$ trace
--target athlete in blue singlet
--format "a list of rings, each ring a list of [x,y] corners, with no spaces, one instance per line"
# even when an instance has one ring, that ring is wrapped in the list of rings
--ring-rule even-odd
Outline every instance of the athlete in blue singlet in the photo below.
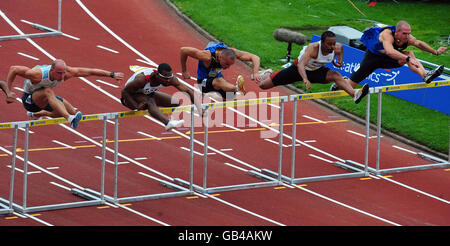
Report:
[[[221,72],[234,64],[236,58],[242,61],[251,61],[253,65],[253,75],[258,81],[259,77],[258,73],[260,62],[259,57],[251,53],[228,47],[221,43],[214,42],[210,42],[205,49],[201,50],[191,47],[182,47],[180,51],[181,64],[182,68],[182,76],[186,79],[190,78],[190,75],[186,67],[187,58],[191,57],[199,60],[197,74],[197,82],[201,88],[203,94],[209,93],[207,94],[214,97],[214,95],[210,93],[219,93],[221,97],[220,100],[235,99],[235,93],[240,91],[241,93],[245,95],[244,81],[243,77],[239,74],[235,86],[228,82],[227,82]]]
[[[421,76],[426,83],[429,83],[443,72],[444,66],[442,65],[433,70],[427,72],[419,61],[415,57],[413,51],[404,51],[409,46],[414,46],[424,51],[437,55],[444,53],[447,48],[442,46],[436,50],[432,48],[426,43],[417,39],[411,35],[411,26],[405,21],[399,21],[396,26],[389,26],[382,28],[371,28],[364,32],[361,40],[368,48],[358,70],[351,75],[349,81],[353,88],[378,68],[397,68],[407,64],[411,70]],[[336,90],[337,86],[333,85],[330,90]]]

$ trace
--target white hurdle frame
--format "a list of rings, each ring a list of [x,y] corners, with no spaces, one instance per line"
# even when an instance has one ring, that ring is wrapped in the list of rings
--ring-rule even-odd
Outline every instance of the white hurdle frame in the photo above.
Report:
[[[415,89],[444,86],[450,86],[450,81],[440,81],[430,85],[425,85],[424,83],[370,88],[366,101],[366,116],[365,163],[361,164],[350,160],[345,161],[345,163],[335,162],[334,165],[353,172],[348,173],[309,177],[295,178],[295,144],[300,141],[296,139],[297,127],[298,102],[300,97],[306,97],[300,100],[308,100],[322,98],[348,96],[344,91],[315,93],[276,97],[280,102],[280,122],[278,150],[278,172],[262,169],[258,172],[251,170],[247,174],[266,180],[262,182],[216,187],[207,187],[207,174],[208,126],[207,119],[204,125],[205,134],[204,139],[203,180],[203,186],[194,184],[193,170],[194,166],[194,146],[195,142],[194,127],[194,105],[182,106],[175,108],[165,108],[166,112],[179,112],[190,110],[191,119],[190,133],[189,182],[175,177],[171,182],[159,179],[157,180],[160,184],[176,190],[172,192],[126,197],[118,197],[117,191],[118,169],[118,156],[133,161],[118,152],[118,137],[119,119],[125,117],[132,117],[145,115],[149,112],[139,111],[119,112],[90,115],[84,116],[82,121],[103,120],[102,144],[92,140],[95,145],[101,147],[102,155],[100,192],[85,188],[72,188],[71,192],[75,195],[83,197],[86,201],[27,207],[28,179],[28,162],[29,128],[33,126],[50,125],[68,123],[64,118],[6,123],[0,123],[0,129],[14,129],[11,169],[9,201],[0,197],[0,214],[9,214],[15,211],[23,213],[78,207],[99,205],[109,201],[116,204],[129,202],[191,195],[198,191],[202,193],[212,193],[224,191],[262,187],[270,187],[280,185],[284,183],[293,184],[347,178],[364,177],[370,174],[383,175],[388,173],[412,171],[425,169],[450,167],[450,153],[447,161],[424,153],[417,153],[420,157],[436,162],[432,164],[386,169],[380,169],[380,157],[382,93],[387,91]],[[16,164],[17,154],[18,127],[25,128],[24,155],[23,204],[19,205],[13,202],[15,170]],[[370,98],[372,93],[378,93],[377,124],[377,151],[376,168],[369,167],[369,159],[370,107]],[[105,172],[106,150],[114,152],[114,196],[107,196],[104,191],[105,179]],[[291,167],[291,177],[282,175],[282,150],[284,137],[292,137]],[[293,101],[293,123],[292,136],[284,134],[284,110],[286,101]],[[115,123],[114,134],[114,149],[106,148],[106,121],[114,118]],[[250,104],[251,99],[226,103],[217,103],[218,107],[228,107]],[[203,108],[207,111],[215,104],[204,104]],[[264,98],[265,103],[272,102],[276,98]],[[256,99],[256,103],[259,103],[261,99]]]
[[[41,33],[37,33],[18,35],[0,36],[0,41],[14,40],[21,39],[33,38],[46,37],[52,37],[61,36],[62,34],[61,26],[62,18],[62,0],[58,0],[58,20],[57,25],[58,25],[57,29],[58,30],[38,24],[34,23],[33,22],[32,27],[45,32]]]
[[[284,114],[284,105],[288,100],[288,96],[283,96],[279,97],[280,103],[280,119],[279,142],[278,147],[279,151],[278,162],[278,178],[274,178],[263,174],[263,173],[252,170],[248,171],[249,175],[265,180],[266,181],[251,183],[224,186],[212,187],[207,188],[207,165],[208,141],[209,137],[208,130],[209,127],[208,118],[204,121],[204,142],[203,165],[203,185],[201,186],[193,184],[192,177],[190,183],[182,179],[176,177],[174,181],[181,186],[187,187],[188,186],[195,191],[202,193],[215,193],[225,191],[237,190],[253,188],[271,187],[276,186],[282,184],[281,176],[282,166],[282,156],[283,136]],[[203,109],[206,110],[205,115],[210,108],[210,104],[205,104],[207,105],[203,105]],[[193,162],[193,153],[191,157],[191,162]],[[268,100],[274,99],[273,97],[271,98],[265,98]],[[193,150],[193,145],[190,149]],[[194,131],[191,129],[191,133]]]

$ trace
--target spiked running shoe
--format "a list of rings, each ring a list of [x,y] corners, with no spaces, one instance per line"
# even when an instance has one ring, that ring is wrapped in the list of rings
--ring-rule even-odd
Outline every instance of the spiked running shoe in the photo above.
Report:
[[[354,100],[355,104],[358,104],[362,99],[363,98],[368,94],[369,90],[369,86],[370,85],[366,84],[364,86],[355,93]]]
[[[238,92],[239,90],[244,96],[246,93],[246,91],[244,87],[244,82],[245,82],[243,77],[240,74],[237,78],[236,83],[236,87],[238,88]]]
[[[74,129],[76,129],[78,127],[79,123],[79,122],[82,118],[82,113],[79,111],[78,111],[71,120],[70,123],[71,127]]]
[[[168,131],[172,129],[177,128],[182,126],[184,122],[184,120],[170,120],[165,127],[166,130]]]
[[[431,82],[437,77],[441,75],[444,69],[444,66],[442,65],[428,72],[424,78],[425,83],[427,83],[427,84]]]

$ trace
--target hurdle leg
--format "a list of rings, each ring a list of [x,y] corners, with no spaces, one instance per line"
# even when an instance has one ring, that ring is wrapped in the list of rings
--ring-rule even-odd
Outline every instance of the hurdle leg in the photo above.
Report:
[[[189,189],[192,193],[193,191],[193,171],[194,153],[194,105],[192,105],[190,109],[190,113],[191,121],[190,119],[191,124],[190,131],[190,180]],[[205,145],[206,147],[206,144]]]
[[[377,146],[376,165],[376,171],[378,175],[378,173],[380,169],[380,154],[381,148],[380,150],[381,136],[381,126],[382,108],[382,91],[380,90],[378,90],[378,98],[377,117]]]
[[[208,133],[209,123],[209,119],[207,116],[206,119],[204,121],[204,156],[203,176],[203,189],[207,190],[207,162],[208,144]],[[208,115],[208,108],[207,106],[204,110],[204,114]]]
[[[285,99],[283,98],[281,98],[280,113],[280,118],[279,141],[279,147],[278,166],[278,182],[282,183],[282,157],[283,145],[284,127],[284,105]]]
[[[28,121],[26,124],[25,134],[24,153],[24,174],[23,193],[23,209],[26,210],[27,200],[27,191],[28,165],[29,144],[29,129],[30,125]]]
[[[118,184],[118,134],[119,118],[117,113],[115,116],[115,127],[114,132],[115,130],[114,137],[114,200],[117,204],[117,198],[118,192],[117,188]]]
[[[105,185],[105,172],[106,152],[106,144],[107,120],[107,116],[105,115],[103,115],[103,123],[102,128],[103,126],[102,135],[102,152],[101,177],[101,194],[100,196],[103,203],[105,202],[105,200],[104,193],[105,193],[104,189]]]
[[[369,152],[369,147],[370,121],[370,94],[372,93],[368,93],[367,97],[366,106],[366,131],[365,150],[365,166],[364,168],[365,176],[368,176],[368,172]]]
[[[16,157],[17,144],[18,132],[18,126],[16,123],[14,127],[13,147],[12,152],[11,171],[10,185],[9,204],[9,209],[12,210],[13,208],[13,198],[14,188],[14,184]]]
[[[292,184],[295,177],[295,156],[296,138],[296,131],[297,125],[296,127],[297,121],[297,108],[298,102],[297,98],[295,98],[293,104],[293,123],[292,128],[293,126],[292,133],[292,142],[291,169],[291,179],[290,183]]]

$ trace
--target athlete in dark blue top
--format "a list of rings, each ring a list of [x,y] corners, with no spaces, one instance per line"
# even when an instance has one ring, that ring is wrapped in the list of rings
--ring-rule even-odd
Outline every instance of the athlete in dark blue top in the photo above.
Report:
[[[243,77],[239,75],[236,82],[236,85],[227,82],[221,72],[234,64],[236,58],[242,61],[251,61],[253,65],[253,75],[258,82],[260,78],[258,73],[260,62],[259,56],[247,52],[238,50],[234,48],[228,47],[221,43],[214,42],[210,42],[205,49],[200,50],[192,47],[182,47],[180,50],[180,58],[183,78],[188,79],[190,75],[186,67],[187,58],[190,57],[194,58],[198,60],[197,78],[197,82],[201,88],[203,94],[210,93],[209,96],[215,96],[209,92],[219,93],[221,97],[220,100],[234,99],[236,92],[240,91],[245,95],[244,81]]]
[[[427,84],[441,74],[444,68],[442,65],[435,69],[428,72],[424,69],[422,65],[415,57],[413,51],[403,51],[409,46],[414,46],[420,49],[436,55],[440,55],[446,51],[447,47],[441,47],[436,50],[432,48],[426,43],[417,39],[411,35],[411,26],[405,21],[399,21],[396,26],[389,26],[381,28],[371,28],[364,33],[361,40],[368,48],[358,70],[351,75],[349,81],[353,88],[360,82],[370,75],[376,68],[397,68],[407,64],[411,70],[421,76]],[[337,88],[334,84],[330,90],[336,90]]]

